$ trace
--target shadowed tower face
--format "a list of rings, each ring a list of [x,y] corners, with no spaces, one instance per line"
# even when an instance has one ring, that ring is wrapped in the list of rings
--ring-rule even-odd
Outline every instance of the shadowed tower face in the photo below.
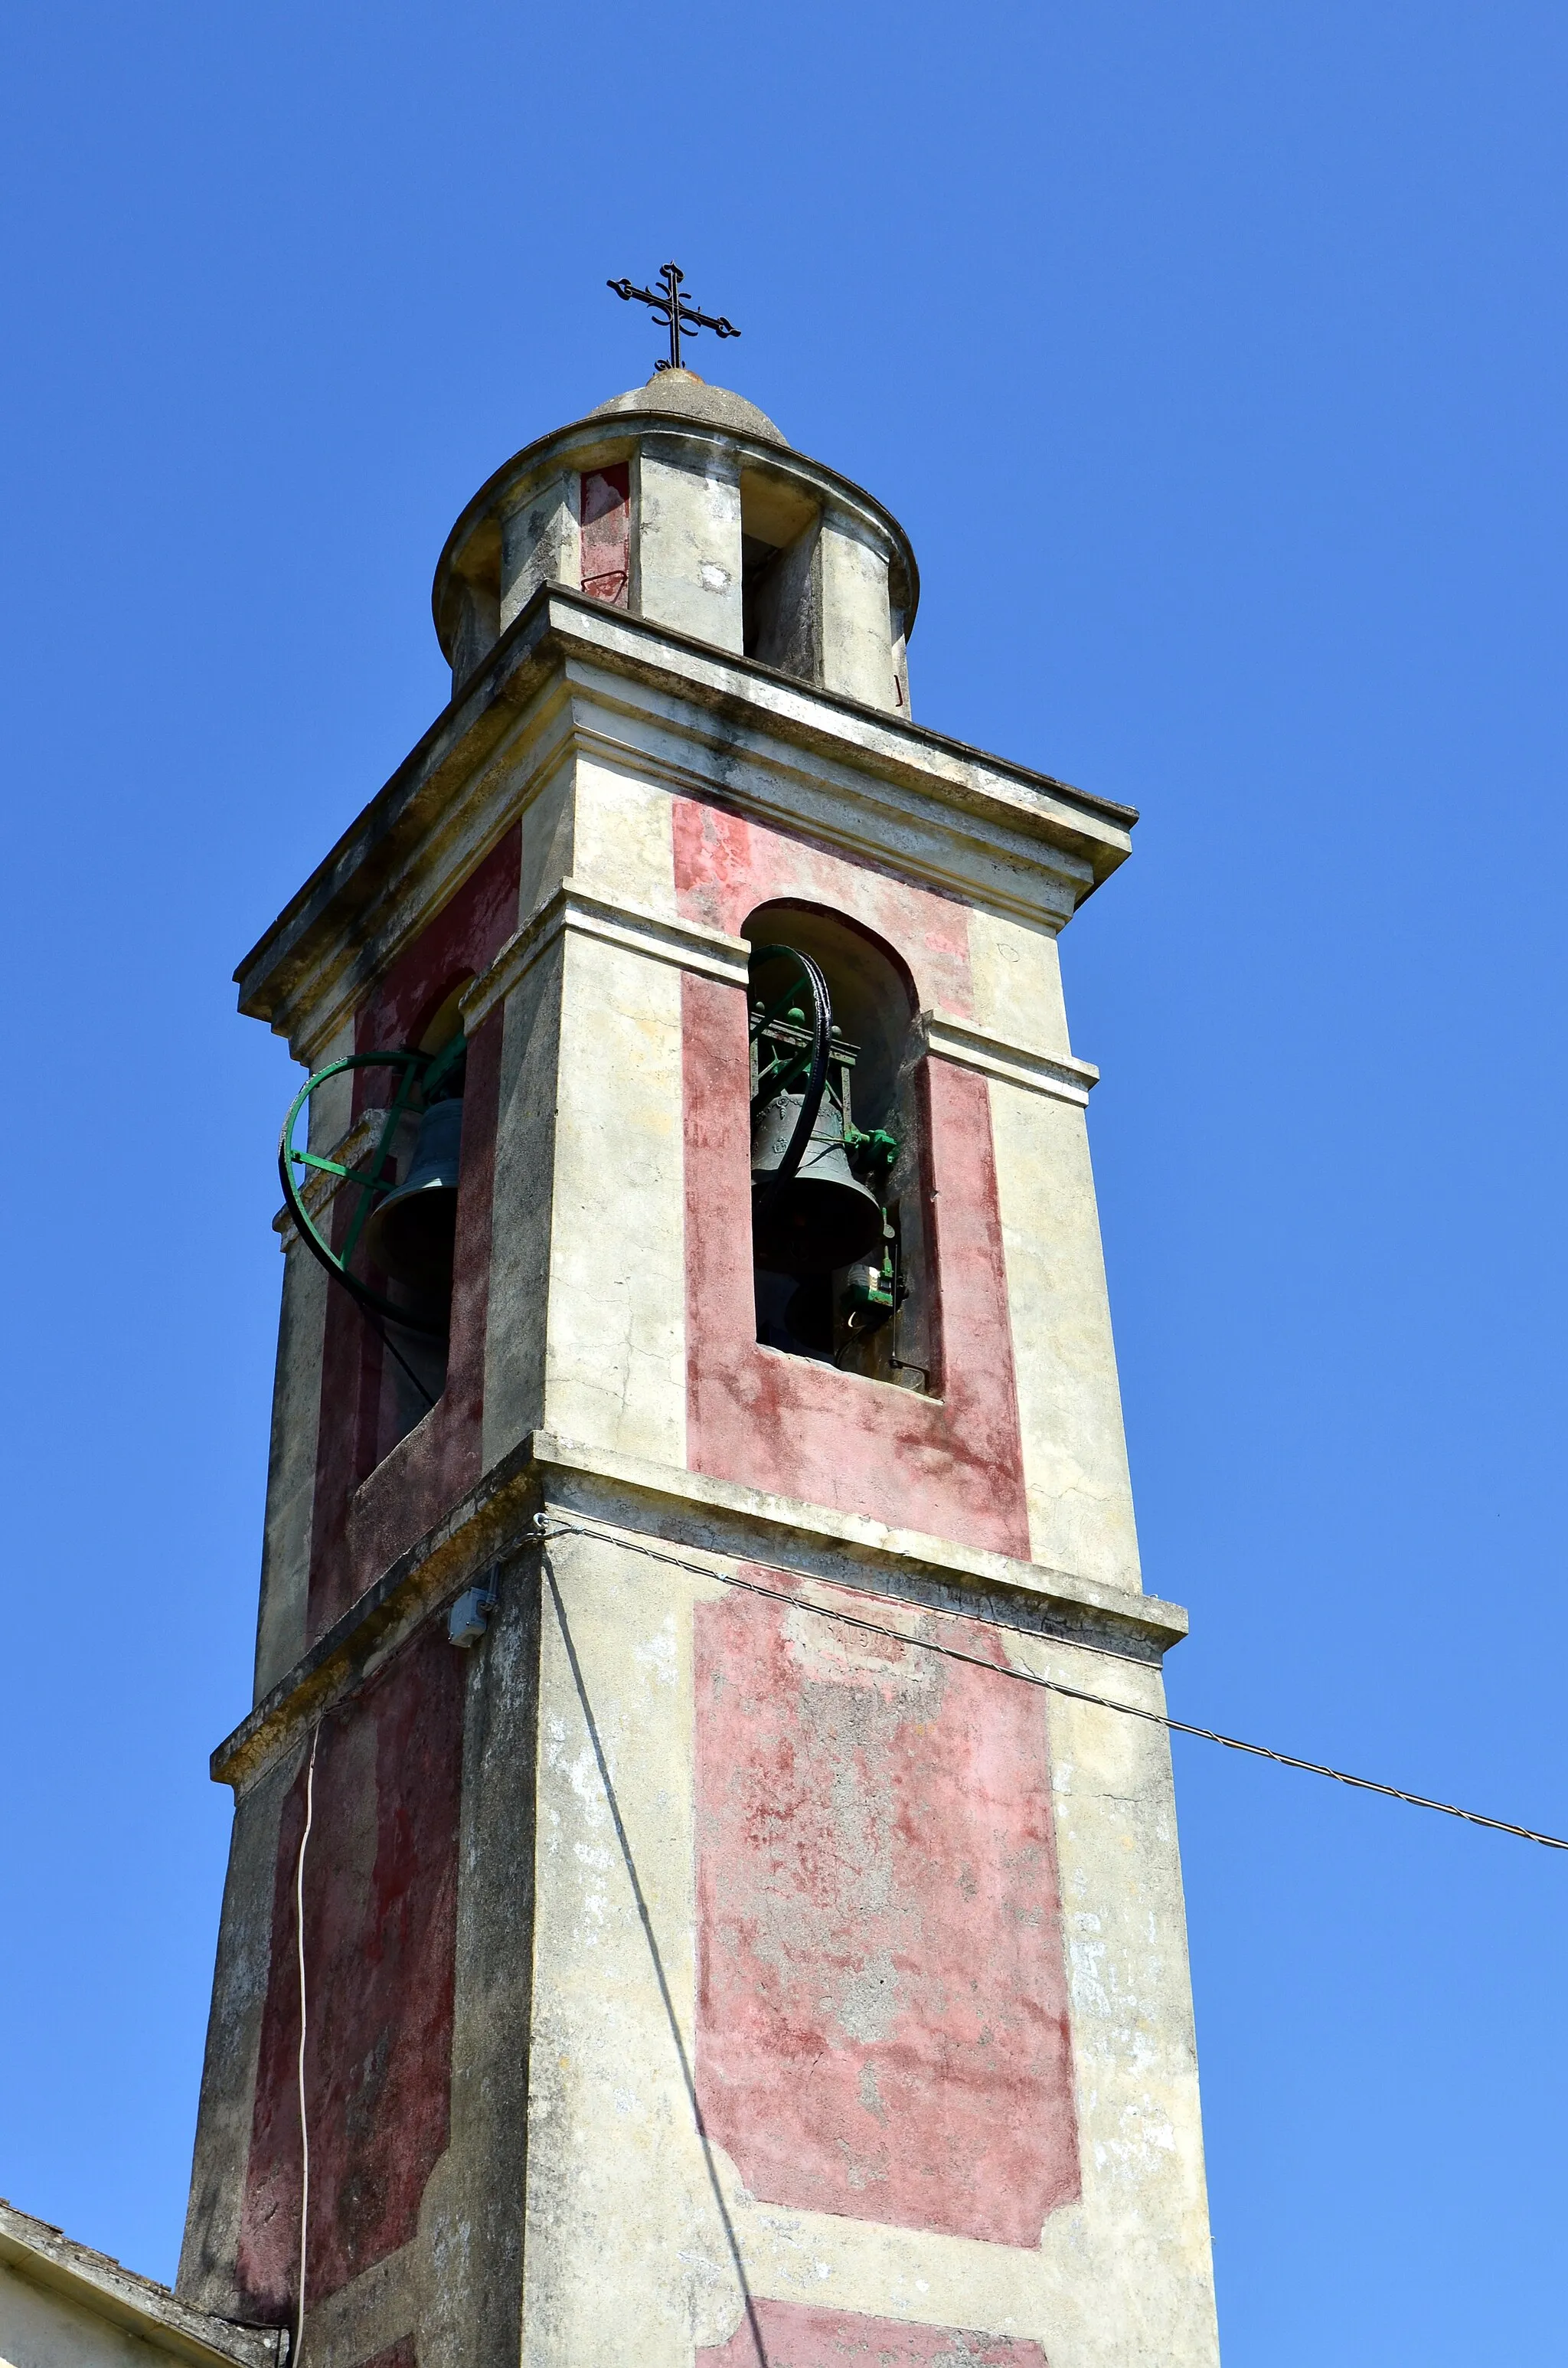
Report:
[[[1024,1671],[1153,1709],[1182,1613],[1142,1594],[1085,1121],[1095,1071],[1071,1051],[1057,968],[1059,931],[1129,851],[1130,813],[915,725],[905,655],[919,587],[906,537],[874,497],[796,451],[748,402],[673,369],[507,461],[459,518],[435,578],[453,700],[240,969],[241,1003],[323,1078],[306,1099],[313,1166],[291,1177],[253,1710],[213,1760],[237,1801],[180,2291],[233,2317],[294,2323],[312,2368],[1119,2368],[1217,2359],[1187,1969],[1168,1751],[1160,1728],[1018,1682]]]

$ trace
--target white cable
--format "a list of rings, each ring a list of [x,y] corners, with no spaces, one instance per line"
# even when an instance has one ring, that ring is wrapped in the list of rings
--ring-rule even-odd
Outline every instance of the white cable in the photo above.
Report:
[[[310,2181],[310,2156],[305,2087],[305,2055],[308,2025],[303,1913],[303,1874],[313,1815],[313,1782],[320,1724],[312,1731],[307,1770],[305,1816],[297,1861],[295,1892],[297,1960],[300,2006],[300,2032],[297,2076],[302,2164],[299,2248],[299,2278],[295,2332],[290,2368],[295,2368],[301,2358],[306,2300],[307,2236]]]

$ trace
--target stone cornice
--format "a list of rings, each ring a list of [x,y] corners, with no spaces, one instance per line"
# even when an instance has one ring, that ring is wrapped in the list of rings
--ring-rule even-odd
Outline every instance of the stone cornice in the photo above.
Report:
[[[579,747],[727,803],[786,829],[801,830],[969,899],[1058,926],[1129,853],[1132,811],[747,661],[553,585],[541,589],[236,972],[241,1008],[297,1038],[307,1054],[353,1007],[370,973],[437,909],[462,870],[498,838],[547,774]]]
[[[656,1541],[724,1561],[767,1562],[809,1578],[1023,1628],[1054,1642],[1153,1666],[1187,1631],[1182,1608],[1084,1577],[538,1431],[526,1439],[378,1579],[267,1694],[211,1757],[212,1778],[244,1792],[315,1719],[384,1661],[420,1623],[496,1564],[509,1560],[528,1546],[533,1512],[577,1513],[638,1540]]]
[[[1048,1053],[981,1029],[972,1022],[938,1009],[921,1013],[921,1024],[929,1053],[1006,1083],[1084,1106],[1100,1076],[1096,1066],[1068,1054]]]
[[[701,924],[659,914],[628,902],[595,894],[578,882],[568,878],[499,951],[485,972],[473,980],[460,999],[466,1028],[471,1033],[514,988],[550,944],[564,932],[573,931],[728,984],[746,985],[751,948],[746,941]]]
[[[492,962],[463,992],[460,1008],[470,1033],[510,994],[548,948],[565,932],[575,932],[743,989],[748,983],[751,947],[746,940],[684,917],[660,914],[619,898],[607,896],[569,877],[498,951]],[[1083,1106],[1100,1076],[1096,1066],[1069,1054],[1053,1053],[1007,1039],[945,1010],[932,1009],[920,1014],[921,1030],[929,1053],[1000,1081]],[[351,1151],[342,1147],[332,1156],[347,1160]],[[286,1212],[275,1222],[280,1229],[287,1224]]]

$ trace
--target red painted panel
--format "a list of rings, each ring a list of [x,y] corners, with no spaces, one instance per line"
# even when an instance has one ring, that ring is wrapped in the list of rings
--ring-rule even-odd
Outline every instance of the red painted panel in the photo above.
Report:
[[[770,1601],[738,1595],[697,1608],[698,2087],[705,2128],[731,2154],[748,2190],[767,2203],[1033,2248],[1049,2213],[1079,2193],[1077,2142],[1043,1704],[1038,1695],[968,1667]],[[939,1621],[940,1636],[995,1658],[995,1638],[980,1623]],[[892,1613],[914,1635],[937,1614]],[[824,1589],[824,1599],[864,1612],[864,1600]]]
[[[627,462],[584,473],[580,479],[581,588],[587,594],[624,609],[629,605],[630,561],[630,471]]]
[[[425,2183],[448,2142],[464,1668],[435,1621],[321,1729],[303,1892],[309,2031],[305,2061],[312,2175],[308,2296],[320,2301],[415,2236]],[[302,1771],[281,1819],[273,1914],[271,1970],[264,2015],[237,2271],[245,2313],[270,2323],[291,2312],[296,2300],[301,2175],[297,2067],[299,2017],[294,1883],[305,1798]]]
[[[700,2347],[695,2352],[696,2368],[1048,2368],[1038,2342],[968,2330],[912,2324],[835,2309],[756,2298],[734,2336],[724,2346]]]
[[[494,1136],[498,1103],[501,1016],[498,1011],[472,1036],[468,1057],[450,1348],[446,1389],[435,1410],[386,1455],[381,1341],[345,1292],[328,1292],[313,1516],[309,1624],[312,1638],[321,1634],[478,1478]],[[521,838],[514,828],[367,996],[355,1025],[358,1050],[405,1045],[416,1039],[455,983],[483,969],[517,925]],[[370,1071],[357,1077],[356,1110],[385,1092],[385,1076]]]
[[[750,1157],[745,1000],[741,990],[687,973],[683,977],[687,1288],[687,1456],[693,1470],[1026,1558],[1030,1548],[986,1086],[982,1078],[940,1063],[926,1063],[940,1397],[903,1391],[756,1344],[751,1258]]]
[[[688,1462],[694,1470],[1023,1557],[1029,1554],[1028,1514],[987,1090],[983,1078],[937,1061],[925,1064],[939,1397],[903,1391],[757,1345],[750,1251],[750,1160],[745,1003],[742,990],[688,973],[683,976],[688,1365]],[[882,939],[907,964],[921,1006],[971,1010],[966,914],[960,904],[716,808],[677,799],[675,811],[676,884],[683,911],[734,933],[761,903],[787,899],[835,910]]]
[[[966,909],[957,900],[899,880],[805,839],[786,835],[715,806],[678,798],[673,803],[676,898],[684,914],[735,934],[757,905],[778,899],[817,905],[849,916],[898,950],[913,974],[921,1008],[941,1007],[961,1017],[973,1015]]]
[[[410,1545],[426,1533],[479,1477],[495,1131],[498,1112],[503,1012],[497,1008],[469,1040],[457,1238],[446,1387],[436,1407],[370,1470],[350,1500],[343,1555],[338,1566],[339,1607],[345,1609]]]
[[[372,2359],[363,2364],[363,2368],[417,2368],[417,2354],[414,2338],[409,2336],[380,2352]]]
[[[521,850],[520,829],[515,826],[508,832],[371,988],[357,1015],[357,1050],[414,1042],[456,983],[483,969],[517,926]],[[365,1098],[373,1100],[384,1087],[360,1082]]]

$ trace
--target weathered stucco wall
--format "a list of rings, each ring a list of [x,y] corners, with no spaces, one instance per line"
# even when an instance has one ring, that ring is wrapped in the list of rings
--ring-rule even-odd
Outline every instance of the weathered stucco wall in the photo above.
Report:
[[[1085,1113],[1068,1102],[993,1078],[987,1087],[1020,1410],[1031,1554],[1039,1562],[1136,1590],[1141,1585],[1139,1555],[1105,1274]]]
[[[464,1664],[437,1627],[429,1626],[379,1672],[349,1706],[322,1721],[316,1755],[312,1834],[320,1845],[304,1863],[304,1940],[311,2009],[305,2054],[306,2106],[312,2142],[309,2248],[312,2294],[322,2302],[413,2238],[426,2186],[448,2143]],[[286,1977],[297,1953],[294,1884],[305,1810],[305,1770],[299,1771],[283,1808],[275,1862],[271,1979],[263,2020],[238,2265],[243,2314],[262,2321],[285,2317],[297,2290],[301,2153],[297,2083],[300,2030],[299,1986]]]
[[[494,1151],[502,1050],[499,1022],[471,1032],[466,1080],[451,1330],[446,1384],[437,1406],[392,1446],[385,1409],[389,1361],[379,1332],[347,1293],[332,1289],[326,1301],[312,1498],[308,1636],[314,1638],[344,1612],[384,1568],[427,1530],[480,1470]],[[359,1053],[412,1044],[455,986],[484,968],[517,926],[520,853],[517,832],[508,832],[380,981],[359,1010],[355,1042]],[[387,1098],[379,1072],[354,1072],[354,1115]]]
[[[1079,2176],[1043,1699],[974,1668],[755,1596],[697,1605],[695,1641],[699,2097],[705,2123],[758,2200],[1031,2248],[1051,2209],[1078,2193]],[[983,1626],[933,1622],[965,1650],[991,1656]]]
[[[676,968],[575,932],[565,942],[556,1111],[545,1421],[565,1435],[678,1465],[685,1462],[685,1240],[680,1129],[681,980]]]
[[[737,653],[743,648],[741,509],[739,457],[732,449],[677,434],[647,436],[639,445],[633,464],[634,505],[638,525],[633,547],[631,598],[642,617]]]
[[[539,2361],[670,2360],[745,2342],[746,2297],[895,2322],[911,2333],[887,2358],[926,2361],[930,2329],[966,2329],[1040,2348],[1054,2368],[1212,2360],[1212,2319],[1182,1927],[1161,1738],[1104,1712],[1075,1714],[1006,1679],[841,1630],[815,1614],[734,1595],[577,1537],[553,1546],[543,1606],[534,2050],[530,2073],[527,2344]],[[938,1619],[939,1635],[995,1659],[1103,1683],[1096,1657]],[[931,1630],[933,1616],[880,1603],[871,1616],[911,1637]],[[812,1587],[811,1600],[867,1614],[866,1600]],[[1128,1672],[1128,1697],[1147,1699],[1148,1676]],[[637,2298],[624,2323],[606,2297]]]
[[[929,1219],[935,1248],[936,1390],[921,1396],[757,1346],[750,1246],[750,1157],[744,989],[687,976],[685,1032],[689,1459],[695,1469],[1027,1556],[1028,1538],[1004,1249],[985,1086],[947,1062],[929,1062],[924,1082]],[[781,900],[822,906],[870,930],[912,976],[916,996],[968,1012],[971,1000],[965,911],[949,900],[717,809],[682,799],[676,812],[676,886],[686,911],[736,933],[756,907]]]

